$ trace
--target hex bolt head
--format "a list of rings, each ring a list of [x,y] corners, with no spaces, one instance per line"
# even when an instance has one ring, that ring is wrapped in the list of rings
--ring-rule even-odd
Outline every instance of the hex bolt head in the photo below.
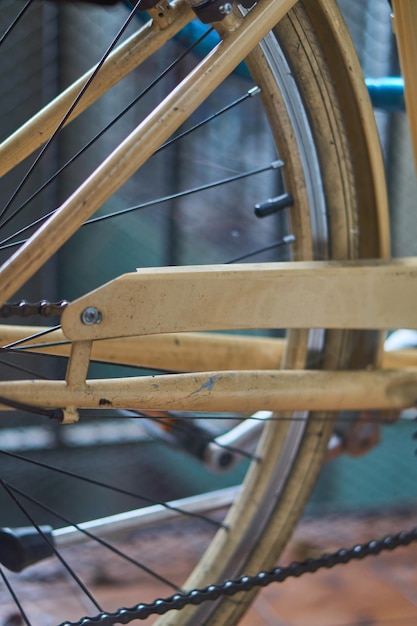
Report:
[[[93,307],[88,307],[81,313],[81,320],[83,324],[88,325],[92,325],[100,323],[102,319],[102,314],[97,308]]]

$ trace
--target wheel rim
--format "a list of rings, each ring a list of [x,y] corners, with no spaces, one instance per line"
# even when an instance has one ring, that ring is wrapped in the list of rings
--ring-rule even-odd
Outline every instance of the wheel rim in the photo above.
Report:
[[[306,193],[307,198],[315,197],[316,210],[312,213],[317,216],[317,221],[311,225],[308,217],[308,227],[303,223],[307,216],[297,218],[300,235],[299,240],[303,242],[303,250],[295,249],[296,258],[327,258],[326,246],[323,242],[328,242],[326,214],[323,205],[323,191],[320,178],[316,176],[318,169],[318,159],[316,155],[309,157],[302,153],[302,159],[312,162],[309,166],[300,168],[304,171],[310,172],[310,182],[305,185],[311,189]],[[315,357],[319,356],[323,346],[322,333],[318,332],[308,335],[303,333],[294,333],[292,338],[289,338],[289,354],[287,358],[287,367],[295,366],[302,362],[304,368],[304,362],[309,351]],[[287,448],[287,453],[292,460],[305,433],[305,426],[301,422],[291,426],[289,437],[290,444]],[[283,455],[272,473],[271,483],[276,485],[278,473],[283,484],[286,482],[286,473],[280,470],[288,466],[288,457]],[[273,448],[280,443],[286,431],[274,428],[275,444],[270,449],[266,456],[271,458]],[[232,572],[239,571],[246,556],[239,554],[237,562],[233,563]],[[258,522],[256,515],[250,523],[248,533],[255,526],[262,528]],[[313,229],[313,235],[307,237],[303,234],[305,229]],[[283,63],[281,71],[282,75],[288,75],[287,66]],[[296,97],[292,94],[287,95],[287,101],[296,102]],[[308,129],[305,125],[301,131],[303,137],[308,136]],[[274,46],[274,40],[265,43],[266,48]],[[261,517],[269,517],[269,512],[262,511]],[[280,129],[275,129],[275,133],[280,133]],[[252,499],[250,494],[245,498]],[[268,501],[265,506],[271,506]],[[257,479],[253,478],[249,480],[255,481]],[[279,71],[277,67],[273,71]],[[264,439],[268,439],[266,433]],[[211,578],[209,582],[214,582]]]

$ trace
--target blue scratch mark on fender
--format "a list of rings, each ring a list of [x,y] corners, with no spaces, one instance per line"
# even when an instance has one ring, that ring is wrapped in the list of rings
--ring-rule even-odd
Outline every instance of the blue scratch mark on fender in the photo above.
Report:
[[[200,386],[200,387],[190,395],[195,395],[205,390],[206,389],[210,392],[213,390],[214,386],[217,381],[218,377],[216,376],[210,376],[207,381]]]

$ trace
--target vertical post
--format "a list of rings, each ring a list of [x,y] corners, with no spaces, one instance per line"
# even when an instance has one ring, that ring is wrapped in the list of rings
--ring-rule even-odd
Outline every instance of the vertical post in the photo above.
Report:
[[[89,366],[92,347],[92,341],[84,340],[85,341],[74,342],[71,347],[71,352],[66,374],[66,385],[68,389],[75,391],[85,386]],[[63,409],[63,423],[68,424],[77,422],[79,418],[78,410],[72,406],[68,406]]]

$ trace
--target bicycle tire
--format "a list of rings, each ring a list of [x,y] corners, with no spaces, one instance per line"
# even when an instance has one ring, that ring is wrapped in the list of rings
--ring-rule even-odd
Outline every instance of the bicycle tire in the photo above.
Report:
[[[264,42],[246,61],[256,83],[261,86],[266,110],[280,155],[286,163],[285,184],[296,200],[290,218],[297,240],[293,253],[294,260],[376,258],[388,255],[388,229],[383,169],[373,117],[358,63],[336,6],[327,0],[307,0],[299,3],[275,28]],[[301,514],[321,467],[333,426],[331,415],[310,415],[305,426],[282,428],[272,422],[267,425],[257,455],[263,459],[261,463],[254,462],[245,481],[243,493],[232,509],[226,521],[229,531],[220,530],[185,587],[200,587],[245,573],[253,573],[274,564]],[[332,331],[325,334],[325,344],[319,348],[321,366],[330,369],[372,366],[378,359],[380,339],[376,333],[360,333]],[[251,593],[240,598],[187,609],[161,619],[161,624],[201,624],[230,625],[237,623],[255,596]],[[284,368],[308,368],[311,354],[312,333],[293,332],[289,334]],[[294,144],[307,138],[314,152],[315,169],[307,174],[299,163],[305,156],[303,146],[293,153]],[[319,172],[321,182],[313,181],[313,186],[321,189],[315,206],[306,176],[314,177]],[[300,108],[298,113],[279,116],[278,112],[292,107],[288,99],[294,92],[299,100],[292,105]],[[312,234],[315,219],[329,232],[323,246],[320,229],[316,239]],[[290,140],[293,124],[303,118],[302,136]],[[290,466],[286,467],[278,491],[277,478],[287,461],[285,454],[290,454]],[[285,443],[287,452],[276,456]]]
[[[308,103],[308,115],[318,151],[327,206],[346,207],[339,215],[327,215],[332,249],[331,258],[375,258],[388,256],[389,247],[387,203],[384,197],[383,168],[379,154],[378,141],[358,62],[336,6],[331,2],[306,2],[299,3],[275,29],[274,33],[286,55],[291,74],[298,83],[303,102]],[[276,505],[262,531],[251,544],[255,546],[236,567],[228,567],[230,536],[221,531],[187,584],[186,588],[201,588],[205,585],[268,569],[275,564],[302,513],[321,467],[332,431],[331,420],[321,423],[312,417],[298,450],[297,458],[284,489],[277,494]],[[375,334],[342,333],[334,331],[327,334],[323,367],[338,368],[371,366],[377,362],[380,338]],[[164,626],[203,624],[222,626],[238,623],[256,595],[256,591],[229,599],[225,597],[214,610],[209,604],[198,608],[190,607],[177,617],[169,615],[157,622]],[[256,476],[247,478],[248,485],[244,497],[254,505],[266,472],[260,478],[255,469]],[[247,514],[244,525],[239,512],[240,547],[232,549],[236,557],[253,529],[253,519]],[[346,180],[345,196],[341,202],[332,199],[336,181]],[[358,241],[352,241],[348,223],[360,224]],[[367,170],[366,179],[376,181],[369,198],[362,195],[370,190],[361,175]],[[277,450],[277,442],[266,434],[263,444]],[[337,155],[327,149],[340,140],[341,152]],[[367,146],[358,150],[358,131]],[[262,83],[248,59],[248,65],[258,84]],[[286,367],[294,367],[295,360],[289,353]],[[260,458],[272,458],[267,452],[259,452]],[[363,233],[376,235],[372,242]],[[339,218],[346,223],[341,229]],[[367,164],[361,159],[366,155]],[[335,174],[334,165],[340,172]],[[355,102],[354,109],[349,108]]]

